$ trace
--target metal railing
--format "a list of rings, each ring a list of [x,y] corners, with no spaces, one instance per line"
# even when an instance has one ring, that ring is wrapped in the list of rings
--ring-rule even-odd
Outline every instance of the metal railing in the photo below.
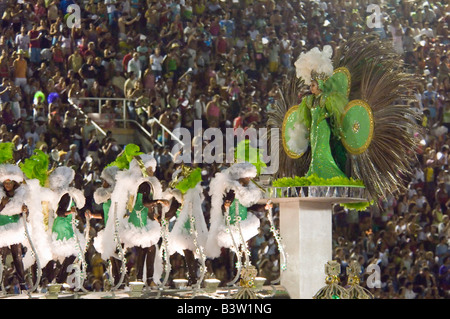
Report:
[[[153,117],[150,120],[158,125],[161,133],[161,143],[157,138],[153,138],[153,135],[137,121],[128,118],[127,107],[127,102],[134,102],[134,99],[119,98],[101,97],[87,97],[83,98],[77,98],[77,100],[84,101],[97,101],[98,109],[98,114],[101,115],[102,111],[103,101],[109,100],[114,101],[122,101],[122,119],[114,119],[114,122],[123,122],[123,128],[127,128],[127,123],[132,123],[146,136],[153,142],[157,144],[162,147],[164,147],[166,143],[165,134],[166,133],[170,136],[172,140],[184,146],[186,144],[180,140],[176,135],[165,126],[157,119]],[[69,98],[69,103],[85,116],[88,116],[73,100]],[[93,125],[104,135],[107,133],[94,121],[92,121]]]
[[[135,99],[120,98],[104,97],[80,97],[82,98],[77,98],[78,100],[83,101],[97,101],[98,108],[98,112],[97,112],[100,116],[102,113],[102,102],[107,100],[114,101],[122,101],[122,117],[124,124],[124,128],[127,128],[127,102],[135,102]]]
[[[73,102],[71,98],[68,99],[69,104],[73,107],[81,114],[86,117],[88,117],[88,116],[77,104]],[[96,123],[93,121],[90,122],[94,125],[94,126],[98,132],[99,132],[104,136],[106,136],[107,135],[105,131]]]
[[[170,137],[175,141],[183,146],[186,144],[180,140],[176,135],[174,135],[172,131],[171,131],[165,126],[157,119],[153,117],[151,120],[158,124],[161,129],[161,142],[160,146],[165,146],[165,143],[164,132],[167,132]],[[158,143],[159,145],[159,141],[155,141]]]

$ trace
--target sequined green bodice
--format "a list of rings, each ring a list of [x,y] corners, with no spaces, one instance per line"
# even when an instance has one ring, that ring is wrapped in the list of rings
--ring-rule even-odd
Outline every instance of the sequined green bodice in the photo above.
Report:
[[[0,226],[3,226],[11,223],[15,223],[19,221],[20,217],[20,215],[18,214],[16,215],[9,216],[5,215],[0,215]]]
[[[104,214],[104,220],[105,226],[108,220],[110,207],[111,205],[111,200],[107,200],[109,201],[104,202],[102,206]]]
[[[68,239],[74,237],[74,233],[72,225],[72,214],[70,214],[66,216],[57,216],[54,221],[53,224],[52,228],[52,232],[57,234],[57,240],[61,240]],[[72,203],[70,207],[71,208],[76,205],[75,204],[72,200]]]
[[[325,107],[317,106],[313,106],[311,109],[310,143],[311,147],[311,163],[306,176],[309,176],[315,174],[322,178],[330,178],[338,176],[346,177],[346,176],[338,167],[332,155],[330,144],[331,129],[326,119],[329,116]]]
[[[137,195],[135,204],[131,213],[130,214],[128,221],[137,227],[142,227],[147,225],[148,208],[143,205],[143,195],[139,192]]]
[[[229,215],[231,219],[230,220],[230,224],[234,224],[236,221],[236,209],[238,212],[238,214],[241,218],[241,220],[245,220],[247,217],[247,207],[243,206],[237,199],[234,199],[229,209]],[[236,208],[237,205],[237,210]]]

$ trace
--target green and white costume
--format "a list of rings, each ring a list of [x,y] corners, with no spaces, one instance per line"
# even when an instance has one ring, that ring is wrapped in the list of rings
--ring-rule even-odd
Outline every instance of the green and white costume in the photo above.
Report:
[[[29,212],[28,217],[30,228],[29,226],[29,231],[32,236],[32,240],[38,256],[41,268],[45,267],[48,262],[53,259],[52,249],[50,243],[51,235],[47,229],[48,225],[45,220],[43,202],[52,203],[54,200],[54,194],[49,188],[41,186],[38,179],[27,179],[26,181],[27,195],[25,199],[25,204],[27,207]],[[30,267],[35,261],[35,257],[32,252],[32,249],[28,249],[23,259],[24,267],[26,269]],[[28,248],[28,244],[24,245]]]
[[[181,204],[177,212],[177,218],[170,233],[168,238],[169,246],[169,251],[171,255],[177,252],[184,256],[184,250],[188,249],[196,253],[197,247],[195,247],[193,235],[191,232],[190,213],[194,219],[194,226],[197,233],[197,239],[198,245],[204,247],[207,239],[208,231],[202,208],[202,203],[204,199],[203,193],[203,189],[199,181],[194,187],[187,190],[186,193],[181,195],[177,190],[170,190],[170,193],[177,194],[173,197]]]
[[[49,177],[49,184],[50,188],[54,193],[54,199],[51,204],[52,214],[54,218],[51,224],[51,245],[54,259],[62,261],[67,257],[74,255],[77,256],[79,252],[77,245],[77,237],[80,244],[81,249],[84,250],[86,243],[86,241],[83,235],[77,228],[73,229],[72,219],[76,217],[71,214],[64,216],[56,216],[56,212],[60,201],[65,194],[70,195],[70,201],[65,210],[70,211],[73,206],[79,209],[83,208],[85,204],[85,198],[82,191],[68,185],[73,181],[75,173],[71,168],[63,166],[55,169]]]
[[[98,188],[94,193],[94,201],[98,204],[102,204],[103,213],[103,217],[105,228],[99,231],[93,241],[94,248],[101,254],[103,259],[106,260],[111,256],[104,256],[105,248],[110,246],[115,248],[114,237],[114,233],[113,222],[114,224],[113,212],[110,208],[112,203],[111,198],[116,182],[115,178],[117,173],[120,169],[116,166],[110,166],[105,168],[102,172],[100,177],[108,183],[111,186],[107,188],[102,187]]]
[[[416,164],[415,151],[419,141],[413,135],[423,133],[420,123],[420,118],[411,105],[415,98],[409,87],[418,80],[415,74],[407,74],[402,71],[402,59],[392,48],[391,44],[373,35],[355,35],[333,53],[331,46],[325,45],[322,50],[315,48],[301,53],[295,63],[296,74],[280,90],[280,97],[268,117],[268,127],[282,127],[281,139],[276,135],[271,136],[275,141],[274,145],[282,145],[285,152],[279,152],[279,170],[274,174],[276,178],[287,178],[304,177],[313,183],[318,182],[321,186],[340,185],[355,185],[351,179],[361,182],[368,194],[368,199],[377,202],[379,198],[406,191],[405,182],[411,175]],[[314,95],[304,96],[305,87],[314,83],[310,88]],[[299,95],[303,96],[302,102],[298,104]]]
[[[22,211],[22,205],[24,204],[27,194],[27,189],[25,185],[21,184],[14,192],[14,195],[0,213],[0,247],[7,247],[16,244],[23,244],[27,243],[25,235],[24,226],[21,215]],[[22,183],[24,179],[24,175],[18,166],[11,164],[2,164],[0,167],[0,184],[7,180],[14,181],[18,183]],[[6,196],[3,187],[0,187],[0,199]]]
[[[236,204],[238,207],[239,222],[244,242],[258,234],[258,229],[260,226],[260,219],[252,213],[248,213],[247,209],[257,203],[262,197],[261,191],[256,185],[251,182],[246,186],[241,185],[239,178],[255,177],[257,173],[256,167],[252,164],[246,162],[233,164],[231,167],[215,175],[210,184],[211,206],[211,223],[205,248],[206,254],[209,258],[214,258],[219,257],[221,247],[229,248],[233,246],[233,241],[231,236],[227,229],[225,218],[222,211],[223,201],[229,191],[234,191],[235,198],[229,209],[230,220],[230,224],[236,223]],[[240,238],[240,235],[236,227],[232,227],[233,238]]]
[[[124,244],[124,249],[136,246],[145,247],[150,247],[156,244],[160,237],[161,228],[158,221],[152,220],[148,217],[148,208],[144,207],[142,195],[138,193],[139,186],[143,183],[149,183],[151,190],[151,199],[162,199],[162,188],[158,179],[153,176],[145,176],[141,170],[136,159],[133,159],[130,163],[129,170],[119,171],[116,176],[116,185],[111,197],[112,204],[110,210],[115,209],[115,203],[117,203],[117,214],[120,224],[120,228],[119,233],[121,240]],[[156,160],[148,154],[142,154],[141,158],[144,164],[145,168],[152,166],[155,171],[156,167]],[[133,207],[128,217],[123,218],[127,211],[127,206],[130,198],[133,198],[132,207]]]

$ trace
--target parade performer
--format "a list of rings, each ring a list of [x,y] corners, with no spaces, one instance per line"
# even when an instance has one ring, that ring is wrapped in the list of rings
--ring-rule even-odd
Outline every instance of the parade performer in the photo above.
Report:
[[[327,77],[331,76],[333,71],[330,58],[328,64],[320,62],[319,66],[323,68],[329,66],[327,72],[311,71],[310,88],[312,94],[308,95],[304,98],[299,106],[299,113],[306,117],[302,120],[308,128],[311,151],[311,162],[306,177],[315,174],[323,178],[330,178],[338,176],[343,177],[347,177],[338,166],[333,157],[330,144],[331,132],[331,128],[335,128],[336,132],[342,130],[340,123],[340,118],[348,101],[345,95],[339,91],[325,92],[324,82]],[[324,55],[331,57],[331,52],[323,51]],[[302,65],[310,63],[308,61],[303,61],[299,59]],[[314,57],[318,56],[316,52],[311,52]],[[332,47],[326,46],[325,50]],[[328,124],[333,122],[334,126]],[[337,133],[333,136],[340,136]]]
[[[104,168],[100,176],[102,183],[101,187],[96,189],[93,196],[96,204],[102,204],[103,214],[94,214],[88,210],[85,212],[92,218],[103,219],[105,227],[110,219],[111,217],[114,222],[110,209],[111,205],[111,198],[116,182],[115,178],[119,168],[116,166],[109,166]],[[114,246],[114,241],[115,239],[112,233],[103,229],[98,232],[93,242],[94,247],[101,255],[104,260],[110,259],[112,270],[112,275],[114,279],[114,284],[118,285],[120,278],[121,261],[114,256],[105,257],[103,254],[105,250],[103,246]]]
[[[51,204],[51,209],[53,213],[51,216],[51,245],[54,258],[50,263],[56,263],[55,259],[61,263],[61,267],[58,273],[53,275],[49,280],[51,283],[55,275],[57,283],[61,284],[66,281],[68,274],[67,270],[68,266],[74,263],[77,257],[82,263],[84,260],[84,255],[87,242],[83,235],[76,226],[77,222],[76,218],[77,210],[83,208],[85,204],[85,198],[82,192],[74,187],[70,186],[74,179],[75,173],[73,169],[65,166],[59,166],[49,175],[49,187],[54,193],[54,200]]]
[[[421,132],[417,115],[409,103],[414,99],[409,90],[415,83],[413,75],[401,72],[401,60],[389,44],[372,35],[354,36],[333,53],[330,46],[324,46],[322,51],[318,48],[302,53],[295,64],[297,77],[286,83],[276,104],[268,119],[268,126],[282,128],[282,132],[279,143],[271,143],[276,149],[271,150],[279,155],[279,169],[275,177],[305,177],[303,185],[282,185],[286,186],[308,186],[313,184],[317,186],[350,185],[357,181],[364,185],[371,199],[377,199],[404,189],[403,180],[397,176],[406,177],[410,175],[415,161],[414,155],[417,142],[413,133]],[[305,86],[310,87],[310,94],[305,94]]]
[[[23,246],[27,240],[24,229],[24,224],[22,218],[26,218],[23,214],[26,195],[26,187],[23,185],[24,177],[23,173],[18,166],[14,164],[5,163],[0,165],[0,183],[2,183],[0,190],[0,247],[9,247],[13,260],[15,271],[15,275],[19,282],[21,291],[27,289],[25,278],[25,270],[23,262]]]
[[[117,215],[120,219],[120,229],[119,234],[125,249],[132,248],[136,253],[136,276],[138,281],[143,281],[144,267],[144,263],[146,263],[147,269],[147,285],[154,285],[153,279],[154,263],[156,250],[156,246],[161,236],[161,228],[158,220],[158,204],[167,205],[168,201],[162,199],[162,188],[160,182],[154,175],[156,168],[156,161],[152,156],[145,154],[134,156],[129,164],[129,168],[118,172],[116,176],[116,186],[111,196],[112,206],[117,206]]]
[[[188,285],[196,285],[200,287],[206,270],[204,249],[208,233],[208,230],[202,208],[202,203],[204,199],[203,192],[203,188],[201,185],[202,177],[200,168],[193,169],[186,166],[182,166],[173,173],[172,180],[168,189],[164,192],[163,197],[171,201],[170,208],[166,214],[166,218],[170,218],[176,214],[176,220],[168,236],[168,244],[169,256],[177,252],[185,258],[188,271]],[[198,274],[199,266],[197,260],[202,264],[200,274]]]
[[[259,187],[250,180],[257,175],[257,169],[253,164],[246,162],[242,163],[236,163],[222,172],[217,173],[211,181],[210,186],[211,203],[210,226],[209,232],[205,249],[206,255],[210,258],[215,258],[220,256],[221,248],[233,248],[239,257],[242,251],[246,258],[246,263],[249,264],[249,253],[247,247],[245,246],[247,241],[258,234],[258,229],[260,225],[259,217],[247,211],[255,208],[257,203],[262,197],[262,193]],[[240,259],[238,263],[240,266]]]
[[[26,209],[30,226],[30,231],[33,235],[32,240],[36,253],[32,249],[28,249],[24,257],[24,263],[25,269],[32,266],[33,270],[33,274],[41,273],[45,278],[48,274],[48,270],[46,267],[53,258],[50,242],[49,221],[49,205],[54,199],[54,193],[48,188],[49,162],[49,156],[40,150],[35,150],[32,156],[18,165],[26,177],[25,181],[27,189],[27,195],[25,201]],[[36,280],[39,281],[39,276]]]
[[[128,199],[128,189],[125,184],[120,190],[115,192],[115,188],[118,174],[120,171],[124,178],[122,182],[126,179],[130,163],[134,157],[143,154],[135,144],[127,144],[123,150],[114,161],[108,164],[103,170],[101,174],[102,186],[94,192],[94,201],[99,204],[102,203],[103,213],[103,217],[98,214],[92,214],[88,209],[87,216],[104,220],[104,229],[101,230],[94,239],[94,248],[100,253],[103,260],[111,262],[112,272],[112,276],[114,280],[114,289],[120,288],[126,272],[125,263],[126,261],[124,253],[125,249],[122,242],[119,234],[124,223],[124,216],[126,212],[126,207]],[[120,270],[120,277],[118,274]]]

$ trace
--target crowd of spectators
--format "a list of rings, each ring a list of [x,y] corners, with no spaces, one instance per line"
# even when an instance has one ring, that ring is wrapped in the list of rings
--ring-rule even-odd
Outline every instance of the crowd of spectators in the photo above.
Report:
[[[293,64],[301,52],[328,44],[335,49],[353,35],[360,33],[374,33],[391,42],[406,63],[406,71],[417,74],[419,80],[413,89],[418,101],[413,105],[422,116],[427,135],[417,137],[421,140],[414,178],[408,183],[408,192],[387,198],[363,212],[347,211],[336,205],[333,221],[333,257],[342,264],[342,283],[346,283],[345,266],[353,259],[358,260],[363,271],[372,264],[379,265],[381,288],[370,289],[377,298],[448,298],[450,279],[449,237],[450,175],[448,164],[450,140],[449,69],[449,33],[450,5],[437,1],[379,1],[372,11],[367,9],[373,1],[245,0],[21,0],[0,1],[0,97],[1,111],[0,142],[13,142],[16,146],[15,161],[22,161],[38,149],[48,153],[53,163],[74,167],[76,171],[76,186],[84,190],[87,200],[85,209],[100,210],[92,200],[92,195],[99,182],[100,171],[119,154],[123,146],[118,144],[113,134],[114,122],[105,136],[101,135],[87,115],[98,112],[98,102],[80,98],[127,98],[125,114],[122,101],[102,99],[101,113],[113,120],[125,116],[137,121],[151,132],[152,139],[170,143],[170,136],[160,134],[154,118],[171,130],[178,127],[192,128],[194,120],[202,120],[203,127],[236,128],[265,127],[268,112],[279,96],[278,91],[293,69]],[[261,219],[261,232],[249,242],[253,264],[268,281],[278,278],[280,269],[278,249],[265,214],[256,212]],[[91,290],[106,289],[105,264],[92,247],[88,250],[89,275],[87,286]],[[225,251],[219,259],[207,263],[209,276],[215,276],[225,283],[233,277],[233,256]],[[155,145],[153,153],[158,161],[158,176],[166,185],[174,169],[169,148]],[[224,164],[213,164],[204,166],[205,196],[209,181]],[[172,257],[173,278],[184,275],[183,258],[177,254]],[[133,277],[133,253],[128,254],[129,280]],[[102,227],[101,222],[92,222],[92,237]],[[209,204],[205,201],[205,217],[208,218]],[[13,279],[5,281],[14,292]],[[69,11],[71,3],[81,10]]]

